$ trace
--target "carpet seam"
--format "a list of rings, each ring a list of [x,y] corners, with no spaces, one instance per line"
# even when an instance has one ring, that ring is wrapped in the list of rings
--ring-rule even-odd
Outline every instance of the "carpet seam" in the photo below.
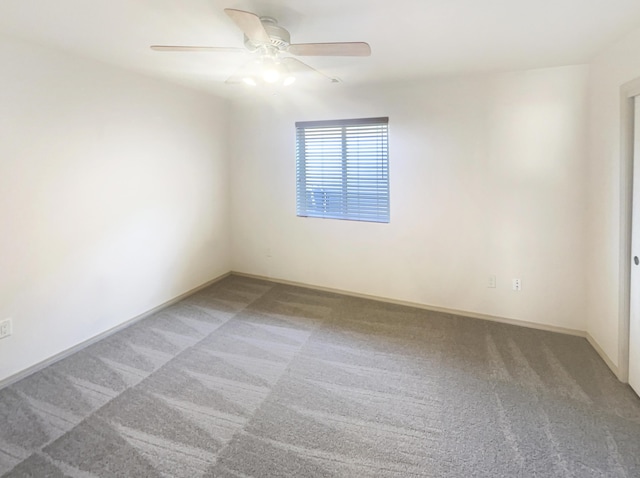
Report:
[[[277,381],[274,382],[266,396],[262,400],[260,404],[253,413],[252,417],[256,415],[267,400],[274,392],[279,384],[287,374],[287,373],[295,359],[314,334],[324,323],[327,319],[321,319],[323,323],[311,332],[305,341],[300,345],[299,350],[294,353],[286,366]],[[219,450],[218,457],[222,455],[223,451],[230,445],[235,437],[242,434],[249,434],[244,428],[249,424],[250,420],[246,420],[248,421],[234,433],[226,444]],[[285,288],[286,284],[280,284],[275,282],[269,281],[274,286],[261,296],[257,298],[246,306],[248,307],[261,298],[268,292],[271,292],[280,288]],[[218,459],[216,457],[216,464],[218,463]]]

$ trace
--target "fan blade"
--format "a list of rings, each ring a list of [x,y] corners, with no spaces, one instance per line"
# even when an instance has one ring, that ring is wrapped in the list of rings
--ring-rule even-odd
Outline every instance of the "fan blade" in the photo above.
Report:
[[[241,48],[229,47],[216,47],[194,46],[178,46],[156,45],[152,45],[150,48],[155,51],[183,52],[245,52],[246,50]]]
[[[290,73],[294,73],[304,71],[311,72],[315,74],[319,75],[328,80],[334,83],[341,82],[336,78],[331,77],[325,74],[303,62],[295,58],[290,57],[282,58],[282,63],[286,66]]]
[[[252,13],[240,10],[226,8],[224,11],[244,33],[251,41],[262,43],[270,44],[270,38],[258,16]]]
[[[337,43],[315,43],[293,44],[289,46],[287,51],[291,54],[298,56],[371,56],[371,49],[368,43],[362,42],[339,42]]]

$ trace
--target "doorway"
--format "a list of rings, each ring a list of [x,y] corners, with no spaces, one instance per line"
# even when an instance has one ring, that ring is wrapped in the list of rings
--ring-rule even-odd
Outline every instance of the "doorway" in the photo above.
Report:
[[[640,78],[624,84],[621,88],[621,198],[620,247],[620,287],[618,377],[621,381],[630,383],[636,392],[640,395],[640,97]]]
[[[632,187],[631,253],[628,259],[631,263],[629,294],[629,338],[628,381],[631,387],[640,395],[640,96],[633,97],[634,105],[634,130],[633,134],[634,140],[633,150]]]

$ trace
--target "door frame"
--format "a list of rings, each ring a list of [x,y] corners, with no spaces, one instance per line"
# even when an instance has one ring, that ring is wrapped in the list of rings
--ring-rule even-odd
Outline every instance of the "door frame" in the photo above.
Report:
[[[631,259],[633,180],[635,117],[635,97],[640,95],[640,77],[622,85],[620,89],[621,136],[620,193],[620,234],[619,277],[620,281],[619,300],[619,339],[618,362],[618,378],[627,384],[629,375],[630,303]]]

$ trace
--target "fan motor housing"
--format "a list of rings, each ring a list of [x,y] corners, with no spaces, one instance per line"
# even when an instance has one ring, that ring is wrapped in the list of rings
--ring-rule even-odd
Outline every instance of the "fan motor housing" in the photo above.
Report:
[[[286,29],[278,25],[276,20],[274,18],[264,16],[259,18],[264,28],[269,36],[271,45],[279,50],[285,50],[290,44],[290,34]],[[252,42],[245,34],[244,39],[244,43],[247,49],[253,51],[263,45]]]

